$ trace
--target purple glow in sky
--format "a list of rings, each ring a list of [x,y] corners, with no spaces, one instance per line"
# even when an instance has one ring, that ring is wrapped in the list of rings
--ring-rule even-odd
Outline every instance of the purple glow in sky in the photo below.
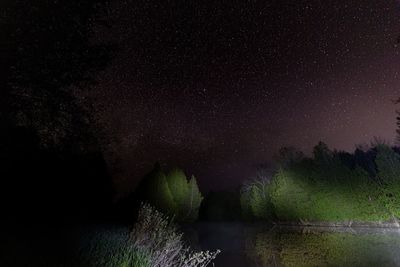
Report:
[[[102,110],[98,114],[99,121],[105,126],[107,135],[113,137],[109,150],[111,165],[123,189],[130,188],[156,161],[181,166],[198,177],[201,186],[206,189],[233,188],[253,173],[255,165],[266,162],[282,146],[293,145],[307,152],[321,139],[332,148],[343,150],[353,150],[356,144],[368,142],[376,136],[393,142],[395,135],[395,105],[390,101],[399,97],[400,46],[396,42],[400,30],[399,1],[319,1],[244,1],[234,4],[217,1],[174,2],[164,1],[132,1],[120,0],[112,5],[112,26],[106,35],[102,32],[100,40],[112,40],[120,46],[110,67],[99,76],[98,89],[91,96]]]

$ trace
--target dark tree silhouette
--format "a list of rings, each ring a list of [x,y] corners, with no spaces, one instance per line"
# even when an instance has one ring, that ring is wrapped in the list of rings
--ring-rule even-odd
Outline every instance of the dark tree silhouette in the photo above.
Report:
[[[34,214],[54,216],[58,215],[85,214],[109,202],[112,187],[100,149],[90,125],[90,121],[84,107],[78,104],[74,91],[83,86],[87,87],[94,82],[94,73],[104,68],[109,60],[110,46],[94,43],[91,33],[94,26],[100,18],[106,4],[105,0],[71,1],[64,0],[56,1],[39,0],[27,3],[20,0],[6,0],[1,3],[1,40],[0,47],[1,67],[0,84],[0,170],[1,188],[0,205],[4,213],[8,211],[14,215],[29,217]]]
[[[2,2],[2,39],[1,52],[2,68],[1,113],[2,119],[6,119],[10,123],[34,128],[46,144],[57,143],[66,137],[79,136],[86,127],[81,127],[86,123],[84,114],[76,102],[72,91],[79,85],[85,85],[94,81],[93,73],[105,67],[109,59],[108,54],[110,46],[96,44],[91,39],[91,30],[95,22],[94,15],[102,11],[105,1],[101,0],[77,1],[35,1],[28,4],[22,0]]]
[[[396,115],[397,113],[396,119],[396,123],[397,127],[396,132],[396,142],[399,146],[400,144],[400,110],[396,110]],[[400,102],[400,98],[394,101],[395,104],[399,104]]]

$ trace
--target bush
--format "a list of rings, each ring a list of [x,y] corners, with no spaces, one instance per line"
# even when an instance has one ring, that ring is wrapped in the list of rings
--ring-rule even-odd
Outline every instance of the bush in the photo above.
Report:
[[[161,170],[156,168],[147,176],[145,189],[143,193],[144,193],[144,197],[149,203],[162,211],[167,214],[174,214],[177,208],[177,204],[175,202],[168,184],[167,179],[165,175]],[[143,188],[139,189],[143,191]]]
[[[164,213],[169,215],[173,215],[177,221],[195,221],[198,217],[200,205],[203,199],[195,177],[193,176],[188,180],[184,172],[177,168],[173,169],[166,176],[161,170],[160,166],[156,165],[152,172],[145,177],[137,190],[141,200],[149,203]]]
[[[196,177],[192,176],[188,184],[188,193],[186,202],[187,204],[187,209],[186,207],[187,212],[185,216],[186,221],[194,221],[198,218],[200,206],[203,200],[203,196],[202,196],[197,184]]]
[[[168,216],[163,214],[148,204],[141,204],[137,221],[131,230],[121,227],[105,227],[82,229],[77,233],[81,239],[78,245],[79,249],[78,253],[68,257],[69,262],[65,266],[127,267],[192,267],[199,267],[206,266],[214,260],[220,251],[218,250],[214,252],[204,251],[196,252],[184,244],[182,234],[178,230],[176,226]],[[39,266],[54,266],[51,264],[42,264]]]
[[[381,144],[377,146],[377,153],[375,162],[378,170],[378,177],[380,184],[380,189],[379,200],[381,204],[391,215],[395,219],[400,218],[400,155],[396,153],[393,149],[386,145]]]
[[[316,163],[304,164],[288,170],[281,170],[274,178],[271,188],[271,201],[274,207],[277,217],[281,220],[298,221],[311,221],[344,222],[384,221],[390,218],[389,214],[383,209],[379,199],[379,189],[374,181],[368,177],[368,174],[360,168],[349,169],[340,162],[333,160],[329,165],[320,165]]]
[[[168,185],[173,197],[174,201],[176,205],[175,216],[176,220],[181,221],[195,221],[198,217],[199,208],[203,198],[199,190],[196,179],[193,175],[189,181],[186,176],[182,170],[176,168],[168,173],[167,179]]]
[[[145,251],[140,251],[129,241],[129,229],[124,227],[106,226],[101,226],[97,227],[89,227],[80,229],[76,234],[79,236],[79,252],[76,257],[70,256],[68,258],[69,262],[63,266],[116,267],[134,266],[143,267],[150,267],[149,258]],[[52,266],[55,264],[46,264],[45,266]]]
[[[207,266],[217,256],[220,251],[212,252],[206,251],[194,252],[183,244],[182,238],[182,234],[178,232],[176,227],[169,218],[147,204],[143,204],[140,209],[137,223],[135,224],[131,233],[131,239],[134,249],[143,255],[146,255],[151,267],[167,267],[171,266],[178,267]]]
[[[259,177],[252,180],[248,181],[242,186],[241,191],[240,199],[242,211],[242,216],[246,219],[264,219],[269,220],[273,218],[273,207],[270,198],[269,188],[270,182],[266,177],[259,176]]]
[[[272,182],[257,179],[247,183],[242,187],[241,196],[241,201],[243,213],[247,217],[267,219],[275,218],[281,221],[320,222],[338,222],[342,223],[365,222],[382,222],[397,221],[400,217],[400,155],[387,145],[379,144],[369,150],[375,151],[374,164],[370,163],[371,157],[365,157],[369,161],[362,166],[358,165],[360,157],[356,161],[356,154],[332,151],[321,141],[314,149],[314,157],[304,159],[298,162],[292,161],[291,164],[284,165],[273,175]],[[370,167],[376,165],[376,171],[371,171]],[[358,155],[362,154],[360,150],[356,150]],[[368,155],[374,154],[368,151]],[[370,175],[376,173],[375,177]],[[367,170],[364,166],[369,166]]]

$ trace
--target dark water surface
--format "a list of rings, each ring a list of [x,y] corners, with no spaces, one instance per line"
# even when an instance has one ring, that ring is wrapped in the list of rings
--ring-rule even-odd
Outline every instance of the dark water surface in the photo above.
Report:
[[[361,228],[297,227],[281,227],[256,224],[226,223],[197,223],[183,228],[189,243],[194,247],[204,250],[223,250],[215,262],[215,266],[220,267],[229,266],[233,267],[240,266],[400,266],[400,230],[387,228]]]
[[[213,263],[218,267],[285,266],[389,266],[400,266],[400,230],[387,228],[339,228],[317,227],[274,227],[263,224],[221,223],[198,223],[181,226],[185,239],[194,249],[209,250],[213,251],[218,249],[222,251]],[[97,266],[111,266],[107,260],[114,259],[126,246],[129,235],[129,227],[121,225],[108,224],[104,225],[90,225],[73,229],[55,226],[51,228],[43,226],[19,227],[2,227],[0,247],[0,266]]]

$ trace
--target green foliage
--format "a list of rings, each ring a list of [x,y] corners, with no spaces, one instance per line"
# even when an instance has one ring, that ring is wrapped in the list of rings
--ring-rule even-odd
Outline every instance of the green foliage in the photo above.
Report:
[[[377,169],[377,176],[373,177],[363,169],[352,163],[352,155],[348,153],[344,156],[342,152],[331,151],[324,143],[320,142],[314,149],[314,159],[304,159],[298,162],[281,167],[272,178],[272,182],[263,184],[258,180],[245,184],[242,189],[241,196],[241,203],[244,216],[267,219],[274,218],[280,221],[295,221],[304,223],[323,222],[333,222],[350,224],[354,223],[369,222],[381,223],[400,219],[400,155],[387,145],[377,144],[375,162]]]
[[[106,265],[108,266],[106,267],[129,267],[133,266],[138,267],[150,267],[150,261],[149,256],[142,252],[140,252],[135,248],[132,246],[128,246],[123,249],[118,254],[112,255],[112,256]]]
[[[80,237],[84,236],[80,242],[78,251],[68,258],[68,264],[62,265],[45,263],[33,266],[60,266],[117,267],[198,267],[204,267],[210,264],[220,252],[218,249],[216,252],[204,251],[194,252],[183,240],[183,235],[169,216],[163,214],[148,204],[142,203],[140,207],[137,220],[131,229],[124,227],[111,228],[105,227],[92,230],[91,228],[85,229],[78,233]],[[32,266],[32,264],[24,264],[27,266]]]
[[[197,184],[196,178],[193,176],[189,181],[181,169],[176,168],[170,171],[167,176],[162,171],[158,164],[150,174],[146,176],[142,182],[142,186],[139,187],[139,194],[142,194],[142,199],[147,201],[152,205],[164,213],[173,215],[177,221],[193,221],[198,218],[199,208],[203,198]]]
[[[273,175],[271,171],[268,167],[263,166],[259,168],[254,178],[246,181],[241,188],[240,193],[240,201],[242,213],[242,217],[248,220],[257,219],[272,220],[274,216],[273,208],[270,197],[270,192],[271,180]],[[296,155],[301,155],[297,153],[296,154],[295,149],[288,148],[284,148],[280,150],[280,159],[282,160],[281,164],[285,164],[289,165],[293,164],[298,159]]]
[[[145,251],[140,251],[130,240],[129,234],[130,230],[124,226],[109,226],[95,227],[91,226],[80,230],[76,233],[79,237],[78,250],[68,257],[68,263],[64,265],[52,264],[42,264],[39,266],[60,266],[111,267],[123,267],[127,266],[150,267],[150,254]]]
[[[168,186],[172,194],[173,199],[176,205],[175,215],[177,220],[183,219],[186,215],[186,208],[188,199],[188,195],[189,191],[188,182],[186,176],[182,170],[175,168],[169,172],[167,176],[167,180]]]
[[[144,192],[138,192],[140,193],[144,193],[145,200],[158,209],[162,211],[167,214],[174,214],[177,208],[168,184],[165,174],[160,169],[156,167],[150,174],[145,177],[145,181],[144,188],[140,188],[140,190],[144,190]]]
[[[388,220],[390,216],[382,207],[382,205],[378,198],[379,193],[376,183],[369,178],[366,172],[359,168],[349,169],[342,164],[331,160],[329,165],[304,164],[288,170],[280,170],[274,178],[271,188],[271,201],[275,209],[276,215],[280,220],[289,221],[293,221],[314,222],[318,221],[333,222],[343,222],[345,223],[371,221],[375,222]]]
[[[264,177],[259,177],[245,183],[241,190],[241,194],[240,199],[242,211],[242,216],[246,219],[260,219],[271,220],[273,217],[273,208],[272,204],[270,200],[269,187],[269,181]]]
[[[187,204],[187,209],[188,213],[186,215],[186,220],[190,221],[194,221],[198,218],[200,205],[203,199],[203,197],[198,187],[196,179],[193,175],[188,184],[188,199],[186,200]]]
[[[377,146],[376,165],[377,165],[379,182],[381,182],[379,198],[381,205],[385,207],[392,216],[396,218],[400,218],[400,155],[396,153],[391,148],[386,145],[381,144]]]
[[[169,188],[173,194],[173,196],[174,200],[178,207],[182,207],[186,205],[186,203],[189,191],[188,182],[185,174],[181,169],[175,168],[169,172],[167,176],[167,180]],[[177,214],[180,215],[182,214]]]
[[[139,213],[138,220],[134,226],[130,236],[130,240],[135,250],[147,256],[146,260],[150,266],[175,267],[204,267],[211,263],[219,253],[219,250],[212,252],[206,251],[194,252],[188,247],[184,245],[182,233],[178,232],[175,224],[171,221],[169,217],[161,213],[152,207],[146,204],[142,204]]]
[[[305,219],[305,217],[309,211],[303,209],[304,206],[310,206],[310,200],[306,192],[309,190],[309,186],[307,182],[301,179],[297,179],[297,173],[290,171],[280,170],[274,177],[270,192],[271,201],[274,207],[276,216],[280,219],[287,220]]]

